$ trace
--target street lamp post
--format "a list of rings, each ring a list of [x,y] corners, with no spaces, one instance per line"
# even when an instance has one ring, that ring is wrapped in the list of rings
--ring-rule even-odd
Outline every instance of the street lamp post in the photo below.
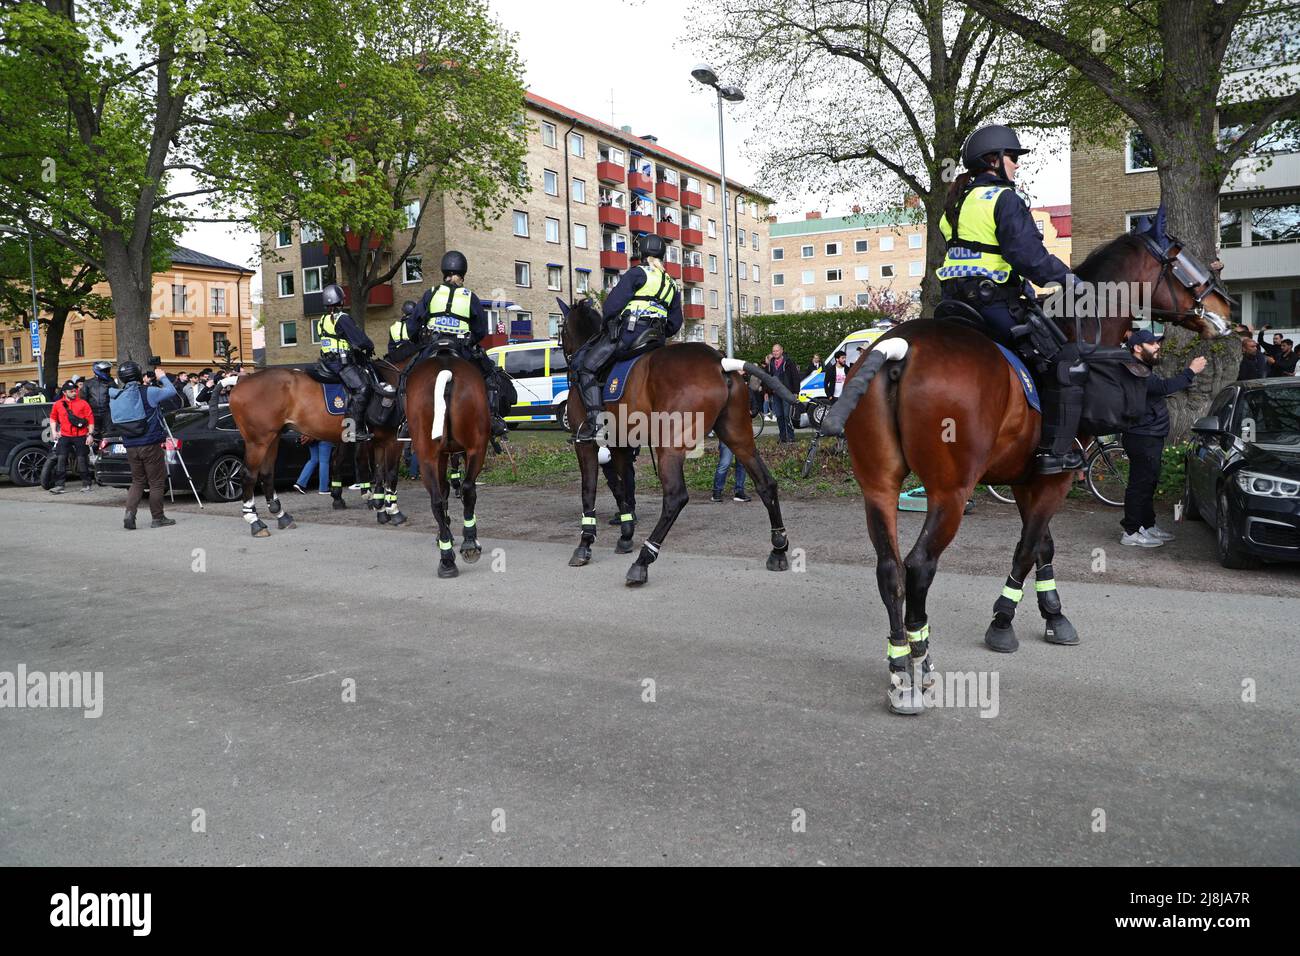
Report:
[[[726,176],[723,101],[738,102],[744,100],[744,94],[738,87],[720,85],[715,71],[707,64],[697,64],[692,71],[692,77],[702,84],[713,88],[716,92],[720,153],[720,177],[723,211],[723,236],[724,270],[723,283],[726,324],[726,355],[733,358],[734,350],[734,333],[730,279],[731,273],[729,209],[730,205]]]
[[[22,236],[26,238],[29,252],[30,288],[32,301],[31,330],[33,342],[37,344],[37,349],[39,353],[39,340],[38,311],[33,243],[31,233],[25,233],[8,226],[0,226],[0,231],[16,236]],[[45,385],[43,371],[42,355],[36,354],[34,358],[38,375],[38,384],[43,391]]]

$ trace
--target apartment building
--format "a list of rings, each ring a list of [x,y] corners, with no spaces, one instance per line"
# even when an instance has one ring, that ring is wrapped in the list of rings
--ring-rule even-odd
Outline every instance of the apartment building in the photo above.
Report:
[[[867,306],[875,292],[899,301],[919,302],[926,261],[925,223],[899,223],[894,217],[856,212],[848,216],[824,217],[818,212],[809,212],[800,220],[769,225],[769,290],[771,313],[782,313]],[[1049,251],[1068,262],[1071,252],[1071,209],[1069,205],[1036,207],[1030,210]]]
[[[244,361],[253,362],[253,310],[249,291],[254,270],[179,246],[171,253],[171,269],[154,274],[150,320],[150,342],[153,353],[162,359],[161,367],[168,372],[193,371],[215,366],[232,346],[238,346],[237,356]],[[92,364],[101,360],[117,361],[116,327],[112,321],[99,321],[74,312],[68,319],[61,343],[60,376],[64,381],[76,375],[90,377]],[[38,379],[38,370],[31,354],[30,336],[23,329],[4,330],[0,355],[0,391],[20,381]],[[95,286],[95,294],[110,296],[107,282]]]
[[[367,334],[382,343],[404,300],[418,300],[438,278],[439,261],[447,249],[459,249],[471,264],[467,282],[488,307],[496,342],[554,337],[561,317],[557,303],[610,287],[634,263],[633,242],[637,234],[655,233],[668,241],[666,268],[683,289],[684,339],[724,345],[722,200],[720,177],[713,170],[663,147],[653,135],[638,136],[528,92],[524,105],[528,140],[526,175],[532,190],[487,229],[474,228],[449,196],[440,197],[424,214],[414,252],[404,260],[392,282],[371,291],[366,318]],[[318,348],[317,318],[324,313],[319,292],[330,281],[331,257],[311,224],[287,223],[278,233],[262,235],[267,364],[297,364],[315,360]],[[768,198],[742,185],[728,183],[734,207],[731,237],[739,313],[763,310]],[[399,233],[387,245],[404,247],[409,238]],[[413,222],[418,209],[408,205],[408,221]]]

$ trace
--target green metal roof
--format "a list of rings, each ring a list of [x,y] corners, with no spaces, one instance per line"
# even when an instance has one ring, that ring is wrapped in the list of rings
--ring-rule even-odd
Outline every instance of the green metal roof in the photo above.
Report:
[[[800,220],[791,222],[770,224],[769,236],[773,239],[789,236],[797,236],[828,232],[862,229],[886,226],[907,225],[899,222],[896,217],[885,214],[863,214]]]

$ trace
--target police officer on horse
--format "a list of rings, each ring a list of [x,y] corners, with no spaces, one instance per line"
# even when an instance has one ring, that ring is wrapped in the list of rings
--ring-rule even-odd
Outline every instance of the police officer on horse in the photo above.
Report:
[[[604,304],[602,329],[577,351],[573,358],[586,415],[575,436],[575,441],[593,441],[598,433],[598,420],[604,404],[599,378],[603,369],[615,361],[658,348],[679,331],[683,323],[681,295],[674,281],[664,270],[665,241],[657,235],[644,235],[638,241],[641,264],[628,270],[607,296]]]
[[[366,408],[371,390],[371,377],[368,367],[368,356],[374,352],[374,344],[348,313],[337,309],[343,303],[343,289],[336,284],[328,284],[322,292],[322,302],[330,310],[319,322],[320,346],[320,366],[328,373],[338,378],[348,390],[349,397],[346,415],[353,425],[351,441],[359,443],[370,440],[371,436],[366,425]]]
[[[457,355],[479,368],[485,379],[492,434],[497,437],[507,434],[509,430],[499,414],[500,392],[496,366],[479,344],[489,331],[487,316],[480,299],[463,285],[469,267],[466,257],[458,251],[450,250],[441,259],[442,282],[427,291],[410,320],[418,327],[422,325],[421,338],[426,345],[436,339],[450,339]]]
[[[948,252],[938,272],[943,299],[964,302],[979,312],[991,337],[1014,351],[1021,343],[1012,329],[1043,326],[1029,281],[1041,286],[1058,282],[1068,291],[1077,281],[1065,263],[1048,252],[1027,206],[1013,187],[1019,157],[1028,152],[1010,127],[991,124],[973,132],[962,147],[962,161],[967,171],[958,176],[950,189],[940,226]],[[1069,360],[1051,362],[1041,389],[1043,404],[1041,440],[1034,459],[1038,474],[1049,475],[1082,468],[1082,459],[1074,444],[1083,404],[1082,371],[1071,368]]]

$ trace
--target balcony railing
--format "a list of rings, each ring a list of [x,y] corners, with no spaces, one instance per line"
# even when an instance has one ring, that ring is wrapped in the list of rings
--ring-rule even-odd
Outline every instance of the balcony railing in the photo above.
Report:
[[[657,224],[656,231],[657,235],[663,238],[673,240],[679,239],[681,234],[680,226],[676,223],[666,220],[662,220]]]
[[[703,319],[705,316],[705,306],[701,302],[700,304],[688,303],[683,306],[683,314],[685,319]]]
[[[704,239],[702,231],[698,229],[684,228],[681,233],[681,240],[683,244],[697,246],[702,244]]]
[[[597,177],[602,182],[612,184],[620,184],[624,182],[626,174],[624,167],[620,164],[607,161],[600,161],[597,166]]]
[[[621,227],[627,224],[627,214],[626,210],[612,206],[601,206],[598,211],[598,220],[602,225],[617,226]]]
[[[664,271],[670,276],[675,279],[682,279],[683,267],[680,263],[669,262],[665,262],[664,267]]]
[[[690,283],[704,283],[704,268],[701,266],[685,266],[683,270],[683,277],[685,282]]]
[[[628,187],[635,192],[639,192],[645,194],[651,194],[654,190],[654,185],[652,177],[648,174],[638,173],[629,169],[627,176]]]
[[[394,299],[392,284],[383,284],[371,288],[367,295],[367,303],[371,306],[392,306]],[[343,287],[344,305],[349,305],[351,301],[351,292],[349,288]]]
[[[606,269],[624,271],[628,268],[628,257],[626,252],[610,251],[602,251],[600,255],[600,261],[602,269]]]
[[[679,186],[664,181],[661,181],[656,184],[655,193],[656,197],[662,201],[676,201],[679,196]]]
[[[642,233],[649,233],[655,231],[654,220],[651,215],[633,214],[629,218],[629,229],[635,232]]]
[[[702,197],[700,192],[691,190],[683,189],[681,193],[680,201],[682,206],[688,208],[697,209],[702,208]]]

